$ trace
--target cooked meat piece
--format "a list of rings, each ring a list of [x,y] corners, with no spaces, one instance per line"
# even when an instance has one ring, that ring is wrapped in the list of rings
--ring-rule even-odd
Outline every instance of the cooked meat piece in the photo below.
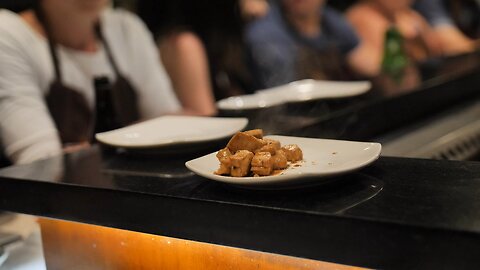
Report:
[[[274,161],[274,165],[273,168],[276,169],[283,169],[287,168],[288,164],[285,152],[283,152],[285,151],[280,149],[279,151],[278,149],[273,157]]]
[[[240,150],[247,150],[251,152],[256,152],[254,151],[266,144],[264,141],[255,137],[242,132],[238,132],[232,137],[227,145],[227,148],[233,153],[234,153]]]
[[[279,141],[267,138],[263,139],[263,129],[256,129],[243,132],[237,132],[230,140],[225,148],[218,151],[216,156],[220,163],[219,169],[213,173],[220,175],[229,175],[235,177],[255,176],[255,177],[272,175],[284,169],[288,168],[289,162],[296,162],[303,159],[303,154],[298,145],[294,144],[286,145],[282,147]]]
[[[254,129],[252,130],[245,131],[242,133],[246,133],[245,134],[253,136],[259,139],[262,139],[263,137],[263,130],[261,129]]]
[[[288,161],[295,162],[303,159],[303,154],[301,149],[295,144],[290,144],[282,147],[282,151],[283,149],[285,153]]]
[[[274,164],[274,160],[272,155],[268,152],[259,152],[257,153],[256,153],[252,160],[251,165],[251,171],[256,174],[264,176],[269,175],[272,173]]]
[[[231,173],[231,166],[227,166],[223,164],[220,164],[220,166],[217,170],[217,171],[214,172],[214,174],[221,175],[230,175]]]
[[[230,157],[232,154],[228,148],[224,148],[224,149],[219,150],[216,155],[216,156],[221,163],[223,164],[230,165]]]
[[[224,148],[224,149],[219,150],[216,155],[216,156],[220,162],[220,166],[218,170],[214,172],[215,174],[222,175],[229,175],[231,170],[231,162],[230,158],[232,155],[228,148]]]
[[[267,152],[271,154],[272,155],[274,155],[276,150],[274,146],[273,145],[269,145],[267,144],[263,146],[255,151],[255,153]]]
[[[273,145],[273,147],[277,150],[279,150],[281,147],[281,145],[279,141],[271,139],[265,138],[266,139],[262,139],[268,144],[266,145]]]
[[[250,169],[250,164],[254,155],[252,152],[245,150],[240,150],[230,157],[231,165],[232,165],[231,170],[231,176],[237,177],[241,177],[245,176],[249,173]]]
[[[275,155],[276,150],[278,150],[281,148],[280,143],[280,142],[275,140],[269,139],[263,139],[263,140],[266,144],[260,148],[255,151],[258,152],[268,152],[272,155]]]
[[[273,162],[272,155],[268,152],[260,152],[255,154],[252,160],[251,165],[257,167],[271,167],[273,166]]]
[[[252,167],[252,172],[257,176],[266,176],[271,175],[272,172],[273,171],[268,168],[264,167]]]

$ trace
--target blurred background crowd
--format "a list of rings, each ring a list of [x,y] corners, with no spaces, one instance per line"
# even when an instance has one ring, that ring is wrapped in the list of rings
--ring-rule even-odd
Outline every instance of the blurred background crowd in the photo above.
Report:
[[[377,77],[391,68],[390,59],[395,59],[389,51],[385,51],[387,37],[402,45],[405,58],[400,66],[407,66],[434,58],[470,52],[478,48],[480,9],[478,1],[406,0],[399,1],[375,0],[366,1],[282,0],[268,0],[184,1],[131,1],[129,4],[147,24],[159,41],[161,50],[178,50],[163,59],[168,69],[168,61],[178,61],[178,54],[192,55],[196,51],[205,50],[211,86],[217,99],[279,85],[304,78],[339,80],[353,80]],[[200,48],[193,48],[198,40]],[[413,82],[404,82],[406,88]]]
[[[439,58],[472,52],[479,48],[480,28],[480,2],[475,0],[334,0],[195,0],[161,1],[147,0],[90,1],[24,0],[20,1],[0,0],[0,7],[10,10],[0,12],[0,114],[8,114],[10,119],[1,120],[0,127],[2,142],[7,157],[14,162],[26,162],[62,151],[67,151],[90,140],[93,132],[100,132],[164,114],[216,115],[215,101],[232,96],[245,94],[303,79],[350,80],[368,79],[381,85],[385,91],[394,94],[413,87],[421,81],[416,65]],[[61,83],[72,76],[65,67],[71,62],[77,66],[82,65],[78,74],[87,78],[83,83],[90,88],[93,80],[95,93],[90,89],[73,110],[61,93],[77,93]],[[89,46],[87,30],[85,42],[73,42],[81,36],[72,35],[66,26],[63,34],[60,26],[70,24],[74,17],[84,11],[94,23],[100,18],[105,22]],[[49,42],[49,52],[44,40],[38,40],[39,48],[19,48],[14,42],[28,43],[18,28],[24,27],[18,21],[18,17]],[[62,60],[64,55],[98,51],[96,40],[102,40],[108,60],[104,71],[98,71],[100,65],[93,60],[78,55]],[[123,101],[102,103],[102,87],[109,86],[109,80],[121,89]],[[13,124],[25,119],[32,119],[43,113],[48,120],[37,119],[34,124],[19,128]],[[128,25],[128,30],[124,40],[113,37],[114,28],[123,24]],[[32,139],[32,133],[49,126],[61,135],[43,133]],[[25,66],[12,70],[12,62],[18,63],[18,59],[25,60]],[[56,52],[56,43],[67,48],[66,52]],[[38,99],[30,105],[25,101],[35,95]],[[30,89],[28,94],[12,88]],[[35,71],[35,65],[50,63]],[[45,76],[39,83],[31,78]],[[41,72],[47,68],[53,70],[46,75]],[[38,90],[47,98],[38,98]],[[36,57],[37,64],[27,62]],[[136,100],[138,104],[130,107],[132,100]],[[101,15],[106,10],[114,15]],[[96,12],[87,14],[88,7]],[[78,132],[78,127],[83,127],[84,132]],[[50,149],[38,147],[42,144]]]
[[[480,46],[480,0],[177,0],[0,0],[0,166],[25,163],[89,147],[95,140],[95,134],[168,114],[207,116],[223,115],[216,105],[217,101],[234,96],[243,95],[305,79],[347,81],[368,80],[387,97],[404,93],[420,85],[432,66],[442,68],[438,61],[464,55],[457,68],[468,65],[468,55],[478,53]],[[373,122],[357,124],[353,129],[386,122],[385,130],[394,125],[389,117],[405,112],[377,110],[365,113],[373,118]],[[355,116],[331,123],[341,134],[347,125],[356,120]],[[311,109],[307,107],[293,116],[290,122],[300,122],[303,112]],[[274,122],[268,114],[265,123]],[[396,123],[408,122],[407,117]],[[315,115],[324,108],[320,105]]]

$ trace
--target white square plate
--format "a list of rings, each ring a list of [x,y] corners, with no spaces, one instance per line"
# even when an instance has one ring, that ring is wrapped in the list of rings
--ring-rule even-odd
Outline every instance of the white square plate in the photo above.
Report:
[[[195,173],[209,179],[221,182],[253,188],[262,188],[279,186],[295,186],[295,184],[305,184],[309,182],[319,182],[326,181],[328,177],[334,176],[350,172],[363,167],[378,159],[381,151],[381,144],[373,143],[335,140],[280,136],[265,136],[268,138],[280,141],[281,145],[292,144],[296,144],[302,149],[304,159],[299,167],[291,166],[278,175],[259,177],[235,177],[216,175],[213,172],[219,168],[219,162],[214,153],[186,162],[186,167]]]
[[[243,110],[265,108],[274,106],[285,103],[290,103],[321,99],[341,98],[359,95],[369,91],[372,84],[368,81],[337,81],[315,80],[308,79],[293,82],[288,84],[272,88],[257,91],[256,94],[236,96],[224,99],[217,102],[217,108],[225,110]]]
[[[126,148],[147,148],[186,144],[190,144],[211,141],[226,138],[245,128],[248,123],[248,119],[244,118],[229,118],[182,116],[163,116],[122,128],[106,132],[96,134],[96,139],[100,142],[110,146]]]

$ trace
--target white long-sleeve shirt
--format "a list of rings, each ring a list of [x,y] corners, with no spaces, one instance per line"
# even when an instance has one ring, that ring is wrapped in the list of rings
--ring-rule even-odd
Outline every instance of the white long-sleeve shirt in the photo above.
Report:
[[[45,97],[54,78],[54,70],[46,39],[33,30],[19,15],[6,10],[0,10],[0,138],[4,153],[15,163],[24,163],[62,153],[62,148],[58,133],[46,105]],[[102,30],[121,73],[131,82],[137,92],[141,117],[145,119],[180,110],[181,106],[175,95],[169,79],[161,63],[154,41],[143,23],[134,15],[126,11],[108,9],[101,16]],[[81,52],[57,45],[63,83],[81,92],[93,110],[95,99],[93,82],[94,77],[105,76],[113,82],[116,78],[102,45],[95,53]]]

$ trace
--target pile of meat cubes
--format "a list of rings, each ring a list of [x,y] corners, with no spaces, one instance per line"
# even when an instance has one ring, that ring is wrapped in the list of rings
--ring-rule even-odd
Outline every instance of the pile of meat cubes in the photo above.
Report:
[[[228,175],[236,177],[255,176],[266,176],[287,168],[290,162],[296,162],[303,159],[303,154],[301,149],[295,144],[286,145],[282,147],[279,141],[263,138],[263,130],[258,129],[241,132],[236,133],[230,140],[226,147],[218,152],[216,156],[220,162],[220,168],[213,173],[220,175]]]

